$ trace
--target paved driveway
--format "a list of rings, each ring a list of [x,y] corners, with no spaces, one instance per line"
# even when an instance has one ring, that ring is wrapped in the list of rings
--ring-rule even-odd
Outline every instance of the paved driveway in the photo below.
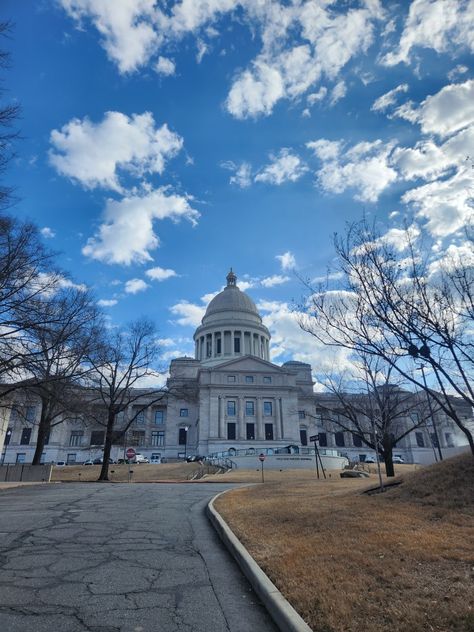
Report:
[[[225,487],[211,484],[73,484],[20,488],[0,492],[0,631],[5,632],[155,632],[271,632],[276,630],[254,594],[207,521],[203,511],[207,501]]]

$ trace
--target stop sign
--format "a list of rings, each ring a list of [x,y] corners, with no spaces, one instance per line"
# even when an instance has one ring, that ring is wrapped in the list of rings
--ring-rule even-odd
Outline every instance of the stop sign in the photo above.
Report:
[[[126,455],[128,459],[133,459],[136,455],[136,451],[132,448],[128,448],[126,451]]]
[[[259,460],[262,462],[264,462],[265,458],[266,458],[264,454],[262,452],[259,456]]]

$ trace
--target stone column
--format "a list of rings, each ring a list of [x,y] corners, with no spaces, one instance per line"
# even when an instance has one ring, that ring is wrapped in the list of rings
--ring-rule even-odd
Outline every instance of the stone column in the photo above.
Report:
[[[222,399],[223,399],[219,394],[218,399],[218,427],[217,436],[218,438],[222,438],[222,425],[223,421],[222,408]]]
[[[283,440],[284,436],[284,423],[282,405],[282,399],[278,398],[277,402],[278,410],[279,410],[280,424],[279,432],[281,433],[280,435]]]
[[[245,435],[244,418],[244,411],[245,401],[243,397],[238,397],[238,416],[237,435],[237,439],[241,440],[245,439],[246,433]]]
[[[256,403],[256,433],[255,435],[257,440],[264,440],[264,434],[262,418],[262,398],[258,396]]]

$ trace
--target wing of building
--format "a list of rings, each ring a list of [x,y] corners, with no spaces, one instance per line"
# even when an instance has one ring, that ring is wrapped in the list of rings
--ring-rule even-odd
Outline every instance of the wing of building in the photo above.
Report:
[[[114,459],[124,456],[125,449],[131,446],[148,458],[157,460],[182,458],[188,455],[226,455],[285,452],[304,454],[311,451],[310,437],[317,434],[321,451],[332,455],[343,454],[358,461],[373,455],[373,451],[363,445],[360,439],[337,425],[329,411],[338,407],[330,395],[313,392],[312,365],[291,360],[280,366],[270,361],[270,334],[251,298],[239,289],[236,276],[231,269],[227,277],[227,286],[211,300],[201,323],[194,333],[195,357],[177,358],[171,362],[166,396],[149,406],[151,394],[145,389],[129,411],[117,423],[118,429],[143,407],[125,436],[119,434],[112,453]],[[43,462],[81,462],[101,456],[105,434],[103,426],[86,424],[79,417],[55,426],[51,432],[43,456]],[[36,426],[40,413],[39,402],[22,391],[0,419],[5,437],[2,459],[4,463],[31,462],[34,451]],[[409,462],[428,462],[433,460],[432,430],[428,422],[401,440],[394,453]],[[457,427],[441,413],[437,411],[438,441],[444,450],[454,454],[466,443]],[[466,411],[466,416],[472,416],[472,411]]]

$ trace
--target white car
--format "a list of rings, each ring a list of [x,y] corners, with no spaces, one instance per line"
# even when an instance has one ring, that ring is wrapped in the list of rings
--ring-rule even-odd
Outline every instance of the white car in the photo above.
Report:
[[[140,453],[136,453],[136,454],[132,461],[135,464],[145,464],[150,462],[148,458],[144,456]]]
[[[405,463],[404,459],[400,456],[393,456],[392,461],[395,464],[403,464]]]

